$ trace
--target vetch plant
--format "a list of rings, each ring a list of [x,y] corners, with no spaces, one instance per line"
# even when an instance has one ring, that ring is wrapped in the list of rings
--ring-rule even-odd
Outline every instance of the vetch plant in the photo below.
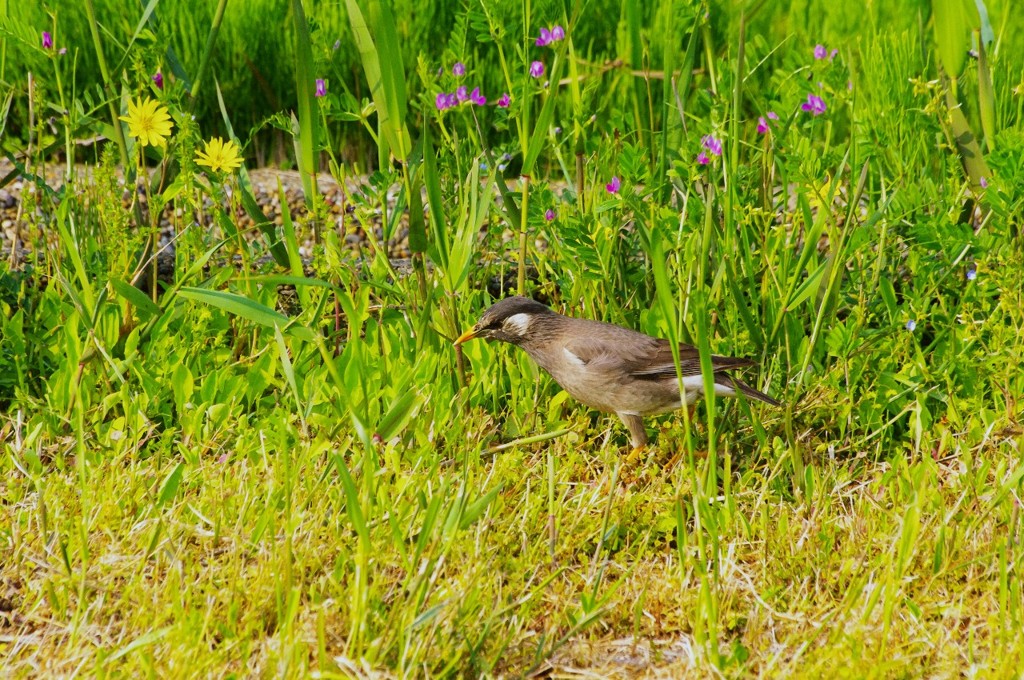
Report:
[[[771,130],[768,120],[777,121],[779,116],[773,111],[769,111],[765,116],[761,116],[758,118],[758,122],[756,130],[758,134],[765,134]]]
[[[826,112],[827,108],[826,104],[821,97],[813,94],[808,94],[807,99],[804,103],[801,104],[801,109],[806,112],[810,112],[813,116],[817,116]]]

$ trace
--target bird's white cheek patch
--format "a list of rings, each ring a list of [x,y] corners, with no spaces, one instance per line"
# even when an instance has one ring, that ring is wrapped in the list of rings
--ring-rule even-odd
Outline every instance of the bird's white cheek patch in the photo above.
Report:
[[[518,335],[525,335],[531,323],[531,319],[530,315],[523,313],[518,313],[507,318],[504,325]]]
[[[575,366],[579,367],[583,367],[587,364],[579,357],[572,352],[567,348],[563,348],[563,352],[565,357],[569,363]]]

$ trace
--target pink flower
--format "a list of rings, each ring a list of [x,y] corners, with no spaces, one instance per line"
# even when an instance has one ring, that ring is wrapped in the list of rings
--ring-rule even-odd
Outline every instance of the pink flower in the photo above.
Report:
[[[702,165],[706,165],[710,163],[710,159],[705,151],[702,150],[698,155],[696,161],[697,159],[698,164]]]
[[[459,102],[466,102],[469,98],[468,91],[466,86],[459,86],[455,92],[455,96]]]
[[[504,93],[501,97],[497,102],[497,106],[503,108],[508,108],[511,102],[510,96],[508,93]]]
[[[565,38],[565,32],[563,28],[559,25],[555,25],[551,30],[551,38],[552,42],[556,42],[561,40]]]
[[[530,64],[529,70],[529,74],[534,78],[538,78],[542,77],[545,71],[545,68],[543,63],[539,61],[535,61]]]
[[[834,59],[837,55],[838,53],[838,49],[833,49],[830,53],[829,57],[830,59]]]
[[[550,30],[546,28],[541,28],[540,32],[540,36],[535,40],[535,45],[539,47],[543,47],[549,45],[552,41],[552,34]]]
[[[452,70],[453,75],[457,77],[461,77],[465,75],[465,65],[460,62],[456,62],[453,67]]]
[[[801,106],[801,110],[812,113],[812,115],[817,116],[823,113],[827,110],[826,104],[822,98],[813,94],[809,94],[806,101]]]
[[[813,55],[815,59],[820,60],[825,59],[828,55],[827,49],[823,45],[819,44],[815,46],[813,51]]]
[[[716,156],[721,156],[723,148],[721,140],[720,140],[709,134],[703,137],[701,141],[704,148]]]
[[[777,121],[779,120],[779,116],[773,111],[769,111],[767,115],[768,120],[773,120]]]
[[[51,33],[47,31],[42,31],[42,48],[48,50],[53,48],[53,41]]]
[[[485,97],[480,93],[480,88],[476,86],[470,95],[470,101],[478,106],[484,106],[487,101]]]
[[[157,72],[151,77],[156,87],[161,90],[164,89],[164,82],[163,77],[161,72]]]
[[[983,176],[979,179],[979,183],[980,187],[984,189],[988,187],[988,182],[987,178]]]
[[[621,181],[618,176],[613,176],[610,182],[606,185],[606,189],[608,193],[614,194],[618,193],[621,187]]]
[[[435,101],[435,105],[438,111],[443,111],[451,106],[448,101],[449,94],[442,92],[436,95]]]
[[[763,134],[767,133],[770,129],[766,119],[763,116],[758,118],[758,122],[756,130],[758,134]]]
[[[555,220],[557,216],[556,211],[550,208],[545,212],[544,218],[549,222]]]
[[[63,47],[58,50],[58,55],[63,56],[67,53],[67,47]]]
[[[326,84],[324,79],[316,79],[316,84],[315,97],[324,97],[326,94]]]

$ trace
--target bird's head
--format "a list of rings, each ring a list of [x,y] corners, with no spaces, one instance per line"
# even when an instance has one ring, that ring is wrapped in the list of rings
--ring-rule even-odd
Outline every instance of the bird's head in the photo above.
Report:
[[[489,341],[498,340],[518,345],[522,343],[531,336],[531,328],[539,318],[555,314],[548,307],[534,300],[519,296],[515,296],[501,300],[485,311],[473,328],[456,339],[454,344],[458,345],[475,338],[483,338]]]

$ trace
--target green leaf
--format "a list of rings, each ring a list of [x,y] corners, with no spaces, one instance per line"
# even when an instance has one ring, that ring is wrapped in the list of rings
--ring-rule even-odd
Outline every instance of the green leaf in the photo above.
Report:
[[[993,150],[996,131],[996,116],[995,111],[996,107],[990,66],[988,60],[987,52],[984,42],[981,38],[981,33],[977,31],[978,41],[978,69],[979,91],[978,100],[982,129],[985,139],[986,147],[991,151]]]
[[[933,22],[939,54],[944,70],[954,84],[962,71],[970,43],[971,30],[978,27],[978,15],[971,0],[932,0]]]
[[[421,169],[426,190],[428,203],[430,209],[429,215],[435,255],[442,270],[446,270],[448,265],[450,245],[441,187],[436,158],[430,132],[431,128],[430,124],[424,124],[422,142],[423,150],[423,162]]]
[[[949,108],[952,133],[960,156],[961,162],[969,179],[976,190],[980,190],[982,179],[987,179],[991,174],[976,138],[952,90],[947,90],[946,95],[947,108]]]
[[[222,291],[214,291],[198,288],[187,287],[181,289],[178,294],[187,299],[211,305],[235,315],[269,328],[280,327],[290,334],[303,340],[312,341],[314,337],[312,330],[297,324],[293,324],[289,318],[278,312],[268,307],[239,294]]]
[[[385,441],[390,439],[398,433],[406,424],[415,408],[423,402],[423,396],[415,389],[410,389],[403,392],[390,406],[388,411],[378,423],[376,433]]]
[[[533,168],[540,154],[549,131],[553,117],[555,103],[557,99],[558,84],[561,68],[562,56],[560,51],[555,57],[551,70],[549,81],[550,85],[540,113],[535,123],[534,130],[524,157],[521,174],[530,177],[533,173]]]
[[[296,63],[295,70],[296,90],[298,99],[297,106],[297,113],[299,128],[297,144],[298,154],[298,164],[307,206],[313,206],[314,192],[318,189],[315,180],[317,168],[315,142],[317,135],[318,118],[316,112],[315,89],[315,69],[308,23],[304,12],[302,0],[292,0]],[[281,262],[282,266],[287,266],[287,262]]]
[[[468,506],[463,513],[459,525],[460,529],[466,529],[476,522],[500,491],[500,487],[496,487]]]
[[[116,278],[112,278],[109,282],[114,291],[137,309],[151,316],[162,314],[161,308],[139,289],[120,279]]]
[[[161,485],[158,497],[158,505],[162,506],[173,500],[179,488],[184,468],[184,462],[179,462],[165,478]]]
[[[346,499],[346,510],[353,527],[360,539],[365,545],[369,546],[369,529],[359,501],[359,497],[356,485],[341,455],[335,454],[332,458],[341,481]]]
[[[423,170],[422,165],[414,166],[410,163],[409,170],[411,189],[408,196],[408,210],[409,214],[408,223],[408,246],[410,251],[414,253],[422,253],[427,251],[429,245],[427,237],[421,190],[423,183]]]
[[[406,106],[405,80],[402,65],[402,58],[390,8],[379,0],[369,0],[369,11],[373,32],[356,0],[346,0],[350,24],[378,116],[378,127],[385,143],[379,145],[379,154],[382,167],[386,164],[388,148],[400,161],[405,162],[411,149],[411,139],[405,124]],[[379,42],[374,43],[374,34]]]
[[[791,310],[795,309],[807,299],[815,289],[827,268],[828,260],[825,260],[809,275],[793,293],[786,305],[786,310]]]

